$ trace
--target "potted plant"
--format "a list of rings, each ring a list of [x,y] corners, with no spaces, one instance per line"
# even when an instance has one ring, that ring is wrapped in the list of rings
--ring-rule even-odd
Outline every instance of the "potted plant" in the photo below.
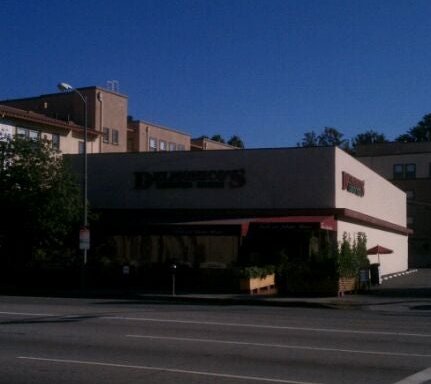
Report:
[[[275,289],[275,268],[273,265],[261,266],[263,267],[256,266],[252,266],[244,267],[240,269],[240,287],[241,291],[250,293],[251,294],[269,293],[273,293]]]
[[[354,292],[358,287],[358,282],[359,272],[361,268],[367,268],[368,260],[366,253],[366,235],[361,232],[357,234],[352,246],[351,243],[350,238],[345,232],[343,235],[343,239],[340,245],[338,256],[339,286],[339,295],[343,295],[346,292]]]

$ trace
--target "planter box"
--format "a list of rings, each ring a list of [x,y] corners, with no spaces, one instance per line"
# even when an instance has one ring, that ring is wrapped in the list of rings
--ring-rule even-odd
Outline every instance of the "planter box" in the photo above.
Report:
[[[264,278],[242,278],[240,281],[240,291],[245,292],[252,294],[272,294],[276,293],[275,284],[275,274],[265,276]]]
[[[345,292],[353,292],[357,290],[357,278],[355,277],[341,277],[339,280],[338,290],[338,294],[339,296],[343,296]]]

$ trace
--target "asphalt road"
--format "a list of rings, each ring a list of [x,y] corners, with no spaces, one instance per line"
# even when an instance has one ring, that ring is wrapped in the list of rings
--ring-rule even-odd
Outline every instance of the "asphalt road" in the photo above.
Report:
[[[252,383],[431,383],[431,311],[395,313],[345,309],[329,309],[231,305],[185,305],[139,301],[83,299],[0,297],[0,384],[85,383],[219,383],[223,384]]]

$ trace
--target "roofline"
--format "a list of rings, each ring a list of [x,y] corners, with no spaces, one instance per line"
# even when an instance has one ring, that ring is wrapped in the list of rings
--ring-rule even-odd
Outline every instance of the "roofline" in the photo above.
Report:
[[[10,118],[23,120],[27,122],[32,122],[36,124],[42,124],[47,126],[69,130],[80,133],[83,133],[84,127],[80,125],[78,125],[71,121],[67,122],[46,116],[32,111],[28,111],[0,104],[0,117],[4,119]],[[98,131],[88,128],[87,133],[95,137],[99,136],[101,134]]]
[[[131,123],[140,123],[150,125],[155,127],[161,129],[177,133],[187,136],[191,138],[191,134],[181,131],[180,130],[171,128],[155,123],[144,120],[138,120],[130,119]]]
[[[67,92],[55,92],[44,94],[38,95],[40,96],[35,96],[20,98],[6,99],[0,100],[0,104],[3,102],[12,102],[19,101],[34,100],[49,97],[54,97],[62,94],[73,93],[73,90],[71,90]],[[82,92],[80,91],[93,90],[98,90],[116,95],[128,99],[128,96],[124,94],[107,89],[104,88],[99,86],[88,86],[84,87],[74,88],[72,89]]]

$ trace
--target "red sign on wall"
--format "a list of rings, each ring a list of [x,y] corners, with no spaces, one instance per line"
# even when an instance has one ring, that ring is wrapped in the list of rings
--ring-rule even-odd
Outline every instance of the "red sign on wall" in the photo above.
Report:
[[[342,189],[361,197],[363,197],[365,193],[365,182],[362,180],[356,178],[348,173],[343,171],[342,174]]]

